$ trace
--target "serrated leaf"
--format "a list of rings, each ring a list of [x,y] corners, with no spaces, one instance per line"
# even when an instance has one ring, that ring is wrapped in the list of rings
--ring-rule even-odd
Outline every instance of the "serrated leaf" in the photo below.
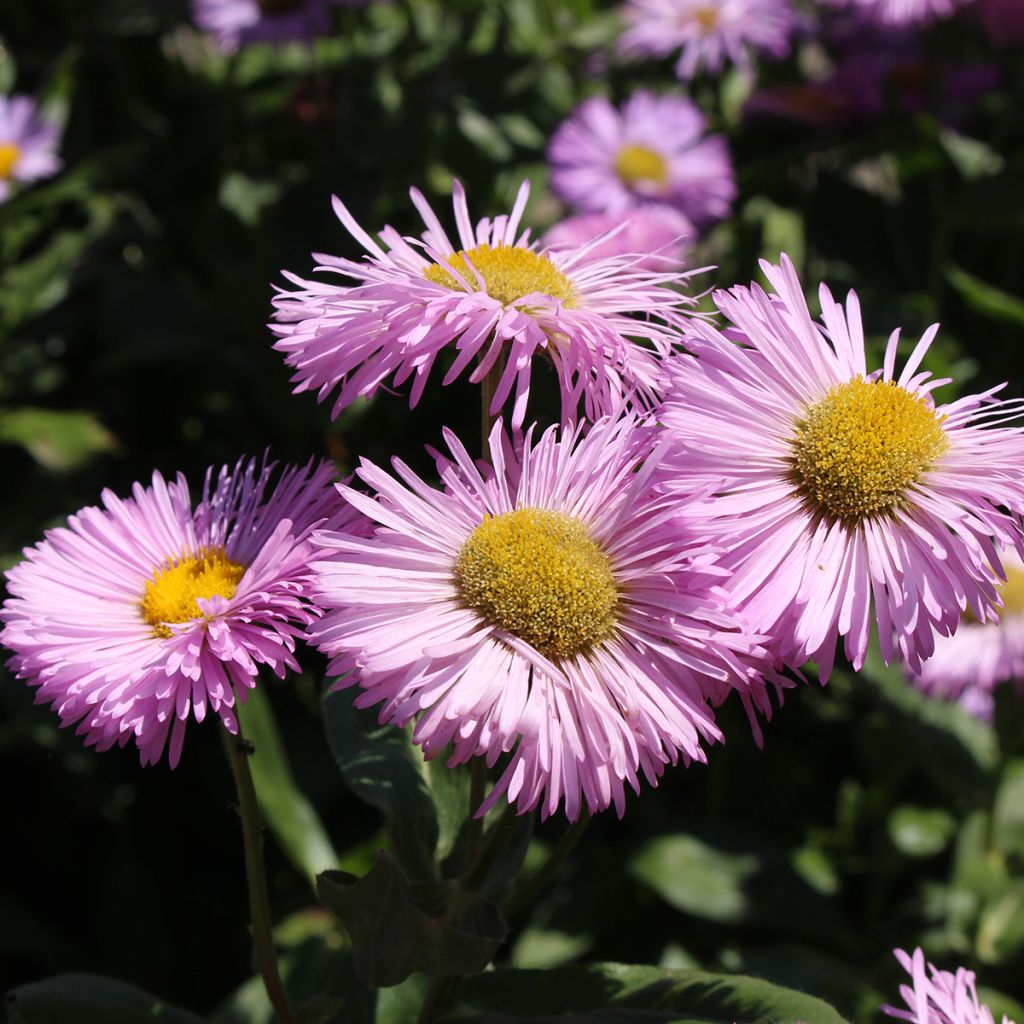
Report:
[[[376,866],[360,879],[342,872],[325,872],[317,878],[318,893],[325,904],[342,921],[352,941],[354,970],[364,983],[375,988],[395,986],[417,971],[436,977],[464,975],[483,970],[490,962],[508,932],[497,906],[478,894],[465,889],[459,881],[431,882],[409,886],[394,860],[381,851]]]

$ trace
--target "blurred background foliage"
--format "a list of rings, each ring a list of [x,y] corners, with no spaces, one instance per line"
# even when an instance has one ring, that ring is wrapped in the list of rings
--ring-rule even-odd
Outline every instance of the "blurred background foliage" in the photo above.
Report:
[[[358,255],[330,211],[330,194],[341,195],[363,225],[419,230],[406,190],[415,184],[444,206],[454,176],[466,183],[476,216],[504,211],[523,176],[535,183],[528,219],[541,230],[563,213],[546,189],[545,141],[583,96],[604,90],[620,100],[640,85],[676,89],[668,64],[621,63],[609,49],[618,28],[614,7],[592,0],[403,0],[335,10],[335,33],[308,48],[253,46],[223,57],[188,22],[187,6],[173,0],[0,0],[0,90],[35,94],[64,125],[63,172],[0,205],[0,475],[0,550],[4,563],[107,486],[120,493],[155,469],[186,472],[197,486],[205,467],[269,448],[285,461],[327,453],[347,472],[360,454],[382,462],[396,453],[422,469],[444,423],[471,440],[478,435],[478,394],[466,383],[429,391],[416,411],[392,394],[349,408],[336,423],[309,395],[294,397],[265,325],[281,267],[306,274],[314,251]],[[899,982],[891,947],[923,944],[933,960],[977,968],[994,1009],[1024,1021],[1024,711],[1013,691],[1000,695],[994,729],[910,691],[899,673],[877,664],[790,692],[758,751],[736,707],[722,711],[729,741],[704,768],[670,771],[659,788],[631,801],[625,819],[601,815],[538,906],[518,919],[498,962],[523,969],[605,961],[744,972],[826,998],[850,1021],[870,1021]],[[1012,393],[1024,390],[1018,348],[1024,327],[1024,63],[1020,50],[997,50],[968,18],[935,28],[921,44],[921,102],[909,108],[892,89],[878,117],[817,123],[743,113],[753,84],[736,73],[691,88],[715,129],[728,133],[741,190],[734,214],[699,244],[692,264],[718,266],[696,279],[697,290],[751,280],[759,258],[790,252],[808,281],[858,288],[876,342],[900,324],[911,341],[933,320],[944,324],[929,367],[977,390],[1008,379]],[[0,989],[70,970],[120,977],[224,1024],[270,1020],[257,982],[251,982],[237,819],[214,728],[191,728],[182,767],[140,770],[134,750],[92,754],[33,702],[30,690],[6,676],[0,689],[0,812],[6,868],[0,880]],[[258,781],[275,837],[269,842],[272,894],[294,992],[348,991],[345,933],[316,905],[309,878],[325,866],[365,873],[383,844],[410,858],[451,853],[461,782],[420,764],[345,706],[324,742],[322,663],[307,652],[303,677],[268,684],[245,718],[268,768]],[[376,996],[350,997],[339,1020],[403,1021],[416,1001],[416,980]],[[810,32],[789,61],[760,67],[758,89],[796,87],[830,54]],[[991,66],[997,83],[951,115],[942,105],[942,77],[956,62]],[[359,751],[419,780],[396,788],[401,807],[366,789]],[[527,863],[537,863],[565,826],[552,820],[520,844]]]

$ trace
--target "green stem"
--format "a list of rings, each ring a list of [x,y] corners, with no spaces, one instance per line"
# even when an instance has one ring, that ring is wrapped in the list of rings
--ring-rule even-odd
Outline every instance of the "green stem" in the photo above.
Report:
[[[530,905],[556,873],[578,842],[590,821],[590,814],[584,811],[578,819],[566,830],[546,860],[537,871],[514,890],[502,909],[503,915],[508,919],[519,913]]]
[[[430,1024],[450,1005],[454,998],[458,978],[450,976],[444,976],[432,979],[426,994],[417,1019],[417,1024]]]
[[[292,1016],[279,973],[272,935],[272,922],[269,905],[263,850],[262,824],[256,795],[248,760],[253,748],[244,740],[240,725],[237,735],[231,735],[226,728],[222,730],[222,740],[237,790],[239,815],[242,823],[244,854],[247,879],[252,933],[257,963],[272,1007],[283,1024],[292,1024]]]
[[[476,813],[486,797],[487,771],[486,761],[482,756],[472,759],[469,804],[467,827],[466,863],[471,864],[478,855],[484,827],[483,816],[477,817]]]
[[[464,888],[470,891],[478,891],[483,885],[491,868],[499,855],[505,847],[507,840],[514,829],[519,817],[516,813],[513,805],[509,804],[505,808],[499,820],[491,827],[477,856],[471,862],[461,881]]]

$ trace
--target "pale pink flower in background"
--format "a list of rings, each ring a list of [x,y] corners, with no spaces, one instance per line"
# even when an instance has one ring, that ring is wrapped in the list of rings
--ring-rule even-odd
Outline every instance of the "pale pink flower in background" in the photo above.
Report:
[[[918,947],[911,955],[897,948],[893,953],[910,976],[910,984],[902,984],[899,991],[906,1007],[883,1006],[883,1011],[890,1017],[916,1024],[995,1024],[991,1010],[978,999],[975,972],[959,967],[955,973],[941,970],[926,961],[923,951]],[[1002,1024],[1014,1024],[1003,1015]]]
[[[465,374],[475,384],[493,370],[498,376],[491,410],[495,415],[512,398],[511,427],[518,429],[524,421],[535,358],[545,355],[559,377],[564,419],[573,419],[581,399],[590,420],[621,407],[627,396],[643,407],[654,403],[661,356],[672,349],[682,308],[694,302],[667,285],[685,282],[677,267],[658,272],[641,267],[629,256],[595,257],[592,243],[576,249],[541,250],[519,226],[529,194],[524,182],[510,214],[471,223],[463,188],[456,182],[454,196],[458,249],[422,195],[413,188],[411,197],[427,228],[419,239],[404,238],[389,226],[379,234],[383,247],[366,233],[337,198],[336,215],[368,253],[362,262],[318,254],[319,270],[353,281],[355,285],[308,281],[286,273],[298,290],[276,296],[275,346],[294,369],[295,392],[315,391],[321,401],[337,389],[333,416],[357,399],[373,395],[390,378],[396,388],[411,380],[410,405],[416,405],[440,356],[445,359],[442,386]]]
[[[69,518],[67,526],[53,529],[6,574],[9,597],[3,606],[1,642],[14,652],[8,666],[37,690],[36,702],[52,704],[65,727],[78,722],[77,732],[100,750],[135,740],[144,765],[159,761],[167,744],[172,768],[179,761],[187,722],[214,712],[231,732],[237,731],[234,703],[253,687],[262,664],[279,676],[296,667],[294,644],[319,611],[311,601],[310,531],[338,508],[330,465],[288,468],[272,483],[272,465],[241,461],[234,467],[208,471],[200,503],[193,509],[185,477],[168,482],[156,472],[149,486],[135,484],[129,499],[103,492],[103,508],[88,506]],[[355,519],[346,508],[333,523],[339,529]]]
[[[0,204],[12,194],[16,182],[26,183],[52,175],[61,169],[62,163],[56,153],[59,144],[60,132],[58,127],[40,116],[35,101],[26,96],[0,96]]]
[[[543,245],[549,250],[576,249],[600,238],[590,251],[593,258],[631,256],[639,267],[652,270],[663,270],[684,265],[687,252],[696,235],[696,228],[683,214],[671,207],[648,205],[617,214],[591,213],[570,217],[552,226],[543,237]]]
[[[627,26],[619,40],[619,47],[626,55],[662,58],[681,50],[675,69],[678,79],[692,79],[701,69],[716,75],[729,63],[749,69],[752,54],[759,53],[779,58],[786,56],[790,49],[790,39],[800,25],[800,20],[789,0],[628,0],[622,10]]]
[[[872,20],[884,25],[895,26],[926,23],[951,16],[959,9],[973,2],[973,0],[818,0],[826,6],[852,8]],[[1019,0],[1010,0],[1015,4]]]
[[[950,635],[967,607],[982,622],[993,617],[1001,574],[1000,548],[1022,548],[1024,428],[1001,425],[1022,415],[1022,402],[995,399],[998,388],[937,406],[931,392],[943,382],[918,369],[938,329],[929,327],[897,375],[898,330],[891,334],[881,369],[867,367],[859,302],[851,291],[845,309],[821,286],[822,324],[813,321],[792,263],[784,256],[781,267],[761,263],[774,295],[754,285],[714,293],[715,302],[730,325],[724,332],[706,321],[689,320],[684,341],[691,354],[670,360],[662,420],[677,442],[671,456],[679,486],[687,493],[706,486],[716,493],[705,528],[728,549],[723,561],[733,572],[731,592],[756,629],[775,637],[780,657],[792,666],[815,659],[822,681],[829,677],[840,636],[854,668],[861,668],[874,623],[884,661],[904,660],[915,673],[935,649],[935,634]]]
[[[694,102],[684,97],[639,91],[618,109],[602,96],[583,101],[554,134],[548,147],[552,190],[567,203],[579,209],[619,214],[644,204],[674,207],[695,224],[704,226],[727,217],[737,191],[727,142],[723,135],[706,135],[706,119]]]
[[[962,621],[954,636],[937,638],[934,656],[923,664],[919,673],[911,677],[916,686],[931,696],[956,701],[977,717],[990,722],[993,711],[993,693],[998,684],[1011,681],[1024,681],[1024,563],[1014,551],[1001,553],[1007,580],[998,587],[1003,604],[997,622],[978,623],[971,618]]]
[[[281,43],[296,41],[306,42],[330,32],[330,7],[352,0],[192,0],[192,10],[196,25],[213,36],[219,48],[226,52],[233,52],[243,45],[256,42]]]
[[[630,419],[598,421],[587,434],[550,428],[537,440],[530,431],[515,452],[497,423],[489,438],[492,468],[475,463],[451,432],[444,434],[452,459],[438,457],[443,490],[432,489],[396,458],[393,476],[364,460],[357,474],[376,494],[340,487],[347,500],[378,526],[368,540],[326,530],[315,534],[323,556],[315,564],[325,616],[310,630],[313,641],[334,659],[330,670],[345,673],[338,686],[359,686],[358,707],[380,706],[380,720],[402,726],[414,721],[413,739],[432,758],[451,746],[451,765],[484,756],[491,767],[508,754],[505,768],[480,813],[504,795],[522,813],[540,805],[542,817],[563,806],[569,819],[613,805],[623,814],[626,786],[638,791],[642,777],[653,786],[667,764],[706,760],[701,742],[722,740],[712,708],[736,690],[749,711],[770,712],[769,695],[758,669],[765,653],[728,606],[715,548],[693,537],[683,516],[691,498],[677,499],[654,486],[662,453],[654,448],[655,432]]]

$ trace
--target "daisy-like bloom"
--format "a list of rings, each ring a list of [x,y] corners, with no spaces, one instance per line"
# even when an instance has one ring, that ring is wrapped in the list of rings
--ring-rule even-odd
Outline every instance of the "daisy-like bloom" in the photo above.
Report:
[[[911,955],[902,950],[894,950],[894,955],[910,976],[911,984],[900,985],[900,993],[906,1008],[887,1006],[881,1008],[888,1016],[915,1024],[995,1024],[990,1008],[979,1001],[976,989],[976,977],[973,971],[958,967],[955,973],[940,970],[926,960],[922,950],[918,947]],[[1014,1024],[1008,1017],[1003,1016],[1001,1024]]]
[[[647,205],[620,214],[598,213],[583,214],[565,219],[549,229],[543,239],[545,247],[554,250],[574,250],[600,238],[590,251],[593,258],[633,256],[638,267],[653,270],[664,270],[671,266],[682,266],[689,246],[696,234],[696,229],[684,215],[672,207]]]
[[[693,539],[679,513],[687,506],[654,487],[661,452],[652,448],[652,431],[629,419],[599,419],[586,436],[552,427],[536,441],[529,430],[516,454],[497,423],[488,440],[493,469],[476,466],[456,437],[445,433],[453,459],[438,458],[443,490],[432,489],[396,459],[394,477],[366,461],[356,473],[377,495],[340,488],[347,499],[378,526],[368,540],[322,530],[315,535],[324,558],[315,562],[324,617],[310,630],[314,641],[333,658],[332,671],[351,671],[338,685],[360,685],[359,706],[381,705],[380,720],[401,725],[416,720],[414,739],[431,758],[452,744],[452,765],[480,755],[490,766],[509,753],[507,766],[479,814],[504,794],[522,813],[539,805],[545,817],[563,805],[569,819],[613,805],[623,813],[626,785],[637,791],[641,775],[654,786],[666,764],[705,760],[701,740],[721,740],[711,707],[736,689],[749,709],[771,711],[764,683],[756,668],[764,653],[728,607],[714,548]]]
[[[707,528],[730,550],[724,561],[734,572],[731,590],[756,629],[777,638],[779,655],[792,666],[816,659],[822,681],[830,674],[839,636],[854,667],[861,667],[874,620],[885,662],[900,658],[915,672],[934,649],[935,633],[950,635],[967,607],[983,622],[992,616],[1002,571],[998,548],[1022,548],[1024,428],[1002,425],[1020,415],[1022,403],[996,400],[997,389],[942,405],[934,403],[931,392],[943,382],[918,369],[938,329],[929,327],[898,374],[896,365],[899,330],[891,334],[881,369],[868,370],[858,298],[850,292],[845,309],[821,286],[822,324],[813,321],[791,261],[783,257],[781,268],[761,263],[775,295],[755,285],[714,293],[717,306],[733,325],[724,333],[708,323],[691,321],[684,344],[694,354],[672,360],[662,420],[678,440],[673,456],[680,487],[714,487]]]
[[[627,55],[663,58],[677,50],[682,50],[674,68],[678,79],[692,79],[702,69],[714,75],[730,63],[748,69],[753,51],[779,58],[788,55],[790,39],[799,25],[799,19],[789,0],[628,0],[623,9],[627,27],[619,40],[619,47]]]
[[[913,677],[914,684],[930,695],[958,702],[974,715],[985,720],[991,720],[993,708],[993,691],[999,683],[1017,680],[1024,682],[1024,564],[1014,551],[1002,556],[1007,579],[997,587],[1002,603],[998,622],[979,623],[971,616],[965,616],[953,637],[938,637],[934,656],[924,663],[919,674]]]
[[[645,203],[673,206],[691,221],[703,226],[727,216],[736,193],[732,164],[724,136],[704,136],[707,122],[697,106],[687,98],[641,91],[634,94],[619,111],[604,96],[586,99],[552,136],[547,155],[552,168],[551,187],[562,199],[578,209],[619,214]]]
[[[254,42],[282,43],[292,41],[309,41],[330,31],[330,8],[348,0],[192,0],[194,20],[199,27],[213,36],[222,52],[233,52],[243,45]]]
[[[523,424],[535,355],[546,354],[558,375],[565,419],[574,418],[581,397],[590,420],[619,407],[628,394],[641,405],[652,404],[660,356],[670,351],[676,335],[666,326],[681,321],[680,306],[693,303],[665,284],[683,281],[678,269],[655,272],[638,267],[631,256],[594,257],[595,242],[573,250],[539,250],[519,228],[528,195],[528,184],[521,186],[512,213],[471,224],[463,188],[456,182],[454,196],[458,249],[422,195],[413,188],[411,198],[427,227],[420,239],[404,238],[389,226],[379,233],[383,247],[367,234],[338,199],[333,202],[340,221],[369,254],[362,262],[317,254],[321,269],[355,281],[354,287],[287,276],[300,290],[277,295],[276,348],[285,353],[298,392],[316,390],[320,401],[337,388],[333,416],[359,397],[373,395],[390,376],[397,387],[413,378],[409,404],[417,404],[439,355],[450,356],[441,384],[448,384],[468,370],[474,384],[493,371],[498,378],[491,411],[497,414],[515,389],[511,420],[514,430]]]
[[[0,96],[0,203],[11,196],[15,182],[28,182],[49,176],[57,172],[63,164],[56,154],[59,141],[59,128],[39,117],[35,102],[27,96]]]
[[[825,5],[854,8],[871,20],[884,25],[898,26],[914,24],[924,24],[938,19],[950,17],[960,8],[973,0],[819,0]]]
[[[179,761],[188,719],[202,720],[212,710],[232,733],[238,731],[233,706],[254,685],[261,664],[280,675],[298,666],[293,655],[296,640],[318,612],[309,599],[312,582],[310,533],[337,505],[330,465],[289,468],[271,482],[272,465],[239,462],[235,467],[208,471],[199,505],[193,510],[186,480],[180,475],[171,483],[155,472],[149,486],[135,485],[128,499],[103,492],[103,508],[88,506],[69,518],[67,526],[54,529],[6,574],[9,596],[0,615],[5,624],[0,639],[14,654],[8,665],[37,690],[37,703],[51,703],[65,726],[76,723],[87,744],[102,750],[135,739],[143,765],[158,762],[168,742],[171,767]]]

